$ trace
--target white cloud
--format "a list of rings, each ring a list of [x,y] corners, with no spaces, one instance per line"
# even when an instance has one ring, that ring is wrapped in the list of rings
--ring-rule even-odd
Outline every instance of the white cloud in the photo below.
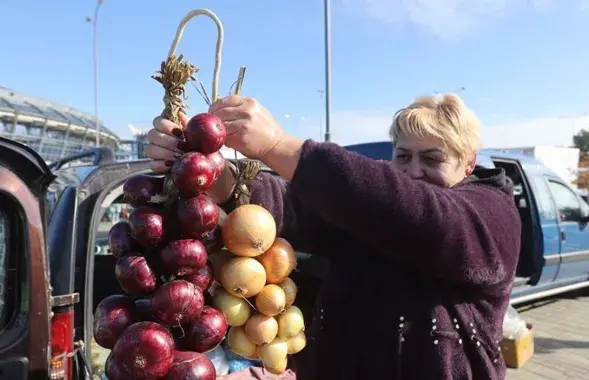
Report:
[[[556,0],[342,0],[345,7],[351,14],[362,14],[389,23],[399,23],[408,22],[428,30],[433,34],[443,38],[454,38],[474,29],[484,27],[517,10],[524,9],[532,9],[536,11],[546,12],[551,10],[556,4]],[[588,0],[574,0],[579,2],[581,8]]]

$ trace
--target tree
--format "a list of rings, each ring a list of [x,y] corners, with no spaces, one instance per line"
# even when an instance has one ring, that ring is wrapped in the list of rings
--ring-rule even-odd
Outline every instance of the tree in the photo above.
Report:
[[[582,189],[589,189],[589,130],[580,130],[579,133],[573,136],[574,147],[580,149],[579,167],[577,174],[577,178],[573,183]]]

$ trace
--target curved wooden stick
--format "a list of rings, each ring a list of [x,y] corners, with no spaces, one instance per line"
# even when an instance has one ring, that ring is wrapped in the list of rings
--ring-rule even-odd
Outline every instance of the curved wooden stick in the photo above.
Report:
[[[220,70],[222,59],[222,49],[224,37],[224,31],[222,23],[215,13],[207,9],[196,9],[189,12],[181,21],[178,28],[170,49],[168,55],[168,57],[175,55],[176,49],[182,36],[187,23],[193,18],[199,15],[206,15],[214,21],[217,27],[218,35],[216,47],[216,51],[214,71],[212,87],[212,102],[216,101],[218,97],[218,86]]]

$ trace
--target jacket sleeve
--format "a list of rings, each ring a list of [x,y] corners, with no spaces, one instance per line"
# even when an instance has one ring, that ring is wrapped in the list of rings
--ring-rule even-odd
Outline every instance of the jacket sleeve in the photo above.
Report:
[[[321,219],[317,213],[306,207],[293,195],[290,185],[281,177],[265,172],[260,172],[256,178],[250,184],[251,198],[250,203],[260,205],[267,209],[273,216],[277,225],[277,235],[282,237],[289,241],[296,250],[307,253],[316,254],[323,254],[318,248],[321,241],[328,229],[326,223]]]
[[[306,141],[302,150],[300,160],[291,182],[291,190],[304,206],[317,212],[326,223],[357,237],[381,253],[398,262],[446,281],[458,284],[470,284],[483,287],[488,291],[506,291],[505,283],[513,278],[519,252],[521,224],[512,196],[498,188],[476,182],[463,184],[447,189],[414,180],[393,168],[390,162],[373,160],[348,151],[336,145]],[[512,185],[505,183],[507,188]]]

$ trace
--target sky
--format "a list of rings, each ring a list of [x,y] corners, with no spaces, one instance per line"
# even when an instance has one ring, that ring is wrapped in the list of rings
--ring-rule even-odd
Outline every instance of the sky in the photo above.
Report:
[[[332,0],[332,103],[331,126],[333,141],[343,144],[387,139],[392,115],[419,95],[456,91],[483,121],[483,144],[489,147],[541,145],[570,145],[572,133],[589,126],[589,0]],[[324,73],[323,0],[196,1],[176,0],[166,3],[149,0],[104,0],[98,17],[99,115],[108,127],[123,137],[131,136],[129,125],[145,130],[150,128],[151,120],[162,111],[163,87],[150,77],[165,59],[180,19],[193,8],[210,8],[223,22],[225,35],[219,92],[228,95],[241,65],[248,67],[242,94],[255,97],[271,111],[288,132],[303,138],[322,139]],[[93,27],[85,18],[93,15],[96,2],[91,0],[0,0],[0,29],[2,56],[0,63],[0,85],[31,96],[49,99],[94,114],[93,63]],[[188,25],[177,51],[200,68],[199,76],[210,95],[217,32],[212,20],[198,16]],[[208,107],[193,87],[189,87],[187,101],[193,113],[204,112]]]

